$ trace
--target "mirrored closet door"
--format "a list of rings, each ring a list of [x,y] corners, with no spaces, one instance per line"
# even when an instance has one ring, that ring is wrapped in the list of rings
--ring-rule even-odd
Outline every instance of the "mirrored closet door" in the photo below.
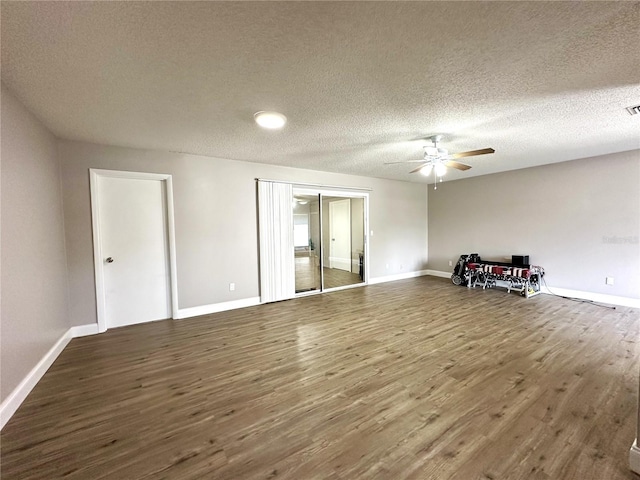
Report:
[[[300,294],[323,291],[365,283],[366,279],[366,211],[368,195],[343,192],[315,192],[307,188],[299,189],[294,187],[293,193],[294,245],[295,267],[295,293]]]
[[[296,293],[315,291],[321,290],[322,286],[320,254],[321,243],[320,234],[320,200],[319,195],[294,194],[293,210],[294,232],[295,282],[295,289]]]

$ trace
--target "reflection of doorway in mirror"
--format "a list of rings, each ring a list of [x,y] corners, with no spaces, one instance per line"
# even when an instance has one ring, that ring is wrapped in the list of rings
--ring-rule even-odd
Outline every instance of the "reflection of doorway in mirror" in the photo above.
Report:
[[[346,271],[351,272],[351,224],[350,199],[344,199],[329,201],[329,239],[330,237],[329,267]]]
[[[365,199],[361,197],[335,196],[326,196],[322,195],[322,232],[324,249],[323,254],[323,290],[360,284],[364,282],[364,265]],[[361,276],[360,260],[361,255],[363,260]],[[340,244],[341,239],[344,243]]]

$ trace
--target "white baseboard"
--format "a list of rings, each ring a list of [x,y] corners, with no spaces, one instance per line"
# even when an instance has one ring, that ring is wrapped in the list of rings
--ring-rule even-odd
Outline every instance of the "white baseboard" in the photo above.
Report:
[[[420,276],[427,275],[428,270],[419,270],[421,271],[416,271],[380,277],[369,278],[368,283],[370,285],[387,282],[400,280],[418,277]]]
[[[629,461],[630,469],[634,472],[640,475],[640,447],[638,444],[638,439],[636,439],[633,444],[630,450],[629,455]]]
[[[360,268],[360,264],[358,259],[353,259],[351,265],[351,273],[359,273]]]
[[[330,268],[335,268],[346,271],[351,272],[351,258],[333,257],[329,257],[329,262]]]
[[[426,270],[427,274],[427,275],[450,279],[452,275],[452,272],[439,271],[435,270]]]
[[[220,303],[180,309],[178,310],[178,314],[174,319],[180,319],[187,318],[225,311],[253,306],[261,304],[260,297],[253,297],[244,299]]]
[[[542,286],[541,290],[542,293],[551,294],[587,300],[595,302],[627,307],[640,308],[640,299],[603,294],[553,287],[548,287]]]
[[[312,293],[316,294],[321,294],[326,292],[327,293],[343,290],[355,288],[359,288],[363,287],[367,285],[366,283],[354,283],[356,284],[351,284],[342,286],[326,288],[325,289],[321,291],[316,291]]]
[[[553,287],[548,288],[543,285],[540,292],[547,294],[552,294],[597,302],[607,304],[636,308],[640,308],[640,299],[636,299],[632,298],[603,294]],[[450,278],[452,274],[450,272],[446,272],[434,270],[426,270],[427,274],[428,275],[445,278]]]
[[[10,394],[4,400],[0,405],[0,429],[2,429],[13,415],[31,391],[50,367],[72,338],[71,329],[67,330]]]
[[[78,326],[71,327],[72,338],[76,338],[81,337],[98,334],[99,333],[98,323],[93,323],[95,324],[90,324]]]
[[[76,326],[72,327],[64,333],[18,385],[5,399],[0,405],[0,430],[3,428],[39,381],[71,340],[73,338],[96,334],[98,333],[98,323],[86,325]]]

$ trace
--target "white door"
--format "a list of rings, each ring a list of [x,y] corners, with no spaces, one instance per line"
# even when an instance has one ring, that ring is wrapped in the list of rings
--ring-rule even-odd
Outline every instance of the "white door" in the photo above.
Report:
[[[329,202],[330,241],[330,268],[335,268],[351,272],[351,242],[350,199],[334,201]]]
[[[167,226],[167,216],[165,182],[161,180],[148,179],[117,178],[106,176],[98,176],[96,181],[100,246],[98,250],[102,258],[96,260],[102,263],[105,320],[108,328],[171,318],[171,296]]]

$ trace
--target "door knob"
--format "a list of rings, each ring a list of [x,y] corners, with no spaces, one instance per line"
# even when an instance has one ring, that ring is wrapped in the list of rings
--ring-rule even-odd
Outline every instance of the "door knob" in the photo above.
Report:
[[[106,263],[113,263],[113,261],[114,261],[112,257],[108,257],[106,260]]]

